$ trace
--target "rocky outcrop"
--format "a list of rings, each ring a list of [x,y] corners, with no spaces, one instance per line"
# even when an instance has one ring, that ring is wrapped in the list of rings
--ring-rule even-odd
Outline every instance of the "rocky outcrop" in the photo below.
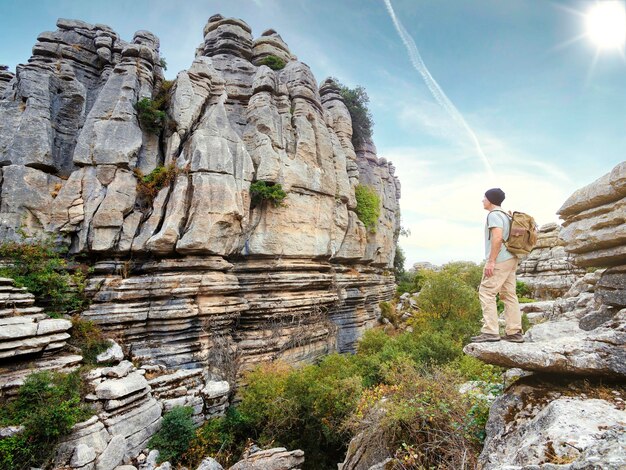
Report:
[[[491,407],[484,452],[480,455],[484,469],[520,469],[530,465],[546,469],[555,467],[570,469],[597,468],[617,469],[626,466],[623,453],[626,418],[624,414],[623,383],[626,373],[626,261],[622,253],[625,246],[624,203],[626,195],[626,163],[621,163],[610,173],[572,195],[558,212],[565,219],[560,234],[565,250],[579,266],[605,268],[585,275],[573,284],[566,294],[555,301],[526,305],[527,313],[533,315],[536,324],[526,333],[524,344],[502,342],[466,345],[464,351],[487,362],[549,374],[535,375],[513,384]],[[595,376],[604,377],[605,383],[573,381],[572,374],[586,379]]]
[[[0,69],[0,239],[22,241],[22,235],[51,237],[93,266],[88,279],[90,306],[82,315],[120,343],[101,360],[119,361],[123,356],[133,361],[91,371],[96,417],[78,425],[59,453],[58,464],[79,468],[112,468],[135,457],[158,427],[162,413],[176,406],[192,406],[196,423],[223,412],[239,373],[258,363],[280,358],[294,365],[311,362],[332,351],[351,351],[364,331],[376,322],[381,301],[390,299],[395,289],[391,268],[399,227],[399,182],[390,163],[377,157],[373,143],[354,151],[351,117],[335,83],[328,79],[319,86],[308,65],[298,61],[278,34],[270,29],[255,40],[245,21],[215,15],[209,19],[193,63],[171,82],[164,81],[158,39],[150,32],[138,31],[128,43],[106,26],[59,19],[57,31],[40,34],[28,64],[18,66],[15,75]],[[68,322],[45,319],[39,311],[12,318],[10,329],[26,332],[20,345],[5,345],[0,354],[40,353],[29,347],[39,340],[45,353],[62,347]],[[372,186],[381,196],[381,214],[375,231],[368,231],[356,215],[355,187],[360,184]],[[262,181],[268,186],[281,185],[287,196],[282,204],[252,203],[250,185]],[[268,56],[276,56],[287,64],[279,71],[262,64]],[[148,187],[153,170],[166,175],[166,183]],[[0,374],[13,389],[20,380],[3,369]],[[57,354],[65,368],[79,363]],[[151,103],[151,110],[140,111],[139,103]]]
[[[229,470],[299,470],[305,459],[303,450],[288,451],[284,448],[273,448],[265,450],[256,449],[243,455],[244,458],[233,465]]]
[[[517,280],[525,283],[531,291],[530,297],[539,300],[552,300],[564,295],[575,282],[585,274],[585,270],[573,264],[571,257],[565,250],[564,242],[559,239],[560,226],[554,223],[543,225],[539,230],[537,244],[530,254],[520,262],[517,272]]]
[[[616,470],[626,467],[626,457],[623,451],[626,440],[626,412],[624,408],[625,390],[623,386],[614,389],[596,388],[582,381],[552,382],[543,378],[531,377],[519,381],[509,388],[506,394],[497,399],[491,409],[485,444],[480,459],[484,470],[535,468],[541,469],[560,468],[573,470],[578,469],[597,468]]]
[[[378,303],[391,297],[394,278],[385,271],[392,265],[399,223],[399,184],[391,164],[378,158],[371,142],[356,152],[351,144],[352,120],[335,84],[327,79],[320,88],[307,65],[298,61],[277,33],[270,29],[255,41],[245,21],[214,15],[204,28],[204,39],[190,68],[179,73],[175,81],[164,88],[157,37],[139,30],[128,44],[105,26],[59,19],[57,32],[42,34],[28,66],[19,66],[0,103],[3,115],[0,143],[3,180],[0,204],[0,236],[18,240],[20,230],[34,235],[51,233],[74,252],[94,258],[95,271],[89,282],[94,301],[84,316],[100,324],[107,333],[118,335],[133,357],[148,365],[219,369],[219,361],[210,356],[242,358],[245,365],[282,356],[292,363],[308,362],[333,350],[350,351],[358,338],[379,316]],[[376,232],[368,232],[355,213],[357,184],[372,185],[381,196],[381,214]],[[145,130],[138,121],[138,100],[166,96],[168,124],[158,136]],[[288,195],[282,205],[251,204],[250,185],[255,181],[281,185]],[[160,166],[170,171],[169,183],[147,199],[137,179]],[[271,54],[287,62],[278,72],[258,63]]]
[[[572,254],[577,265],[582,266],[617,266],[626,264],[626,162],[621,162],[613,170],[589,185],[576,191],[559,209],[558,213],[564,221],[560,236],[566,244],[566,250]]]
[[[13,394],[33,370],[52,370],[69,372],[77,368],[82,360],[81,356],[65,351],[66,341],[70,336],[68,332],[72,326],[70,320],[51,318],[40,308],[35,306],[35,297],[25,289],[15,287],[12,279],[0,278],[0,398]]]

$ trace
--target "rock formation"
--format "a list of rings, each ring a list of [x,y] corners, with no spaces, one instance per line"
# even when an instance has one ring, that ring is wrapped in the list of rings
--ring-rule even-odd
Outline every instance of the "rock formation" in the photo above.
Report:
[[[558,212],[564,221],[560,234],[564,247],[578,266],[605,268],[587,274],[573,284],[564,297],[553,302],[542,302],[534,308],[529,306],[541,321],[526,332],[526,343],[516,344],[503,342],[472,344],[465,347],[464,351],[490,363],[529,370],[540,373],[513,384],[492,406],[487,427],[487,437],[481,460],[484,469],[520,469],[530,465],[540,468],[551,468],[555,465],[572,470],[587,468],[619,469],[626,467],[626,458],[623,451],[626,426],[623,383],[626,376],[626,214],[626,162],[622,162],[606,175],[576,192],[564,204]],[[603,377],[603,382],[589,382],[589,377]]]
[[[171,82],[164,80],[158,37],[141,30],[127,43],[107,26],[60,19],[55,32],[41,33],[27,64],[18,66],[15,74],[0,68],[0,239],[22,241],[24,232],[29,237],[51,237],[94,266],[87,283],[92,305],[81,316],[96,323],[122,345],[127,362],[91,373],[95,390],[91,399],[99,411],[93,419],[79,425],[59,454],[59,463],[75,468],[108,467],[97,463],[105,459],[117,465],[136,455],[160,423],[162,411],[177,405],[193,406],[196,423],[223,411],[238,373],[256,363],[281,357],[292,364],[310,362],[331,351],[350,351],[361,334],[377,320],[380,302],[391,298],[395,286],[391,270],[399,228],[400,186],[392,164],[378,157],[371,141],[355,151],[351,142],[353,121],[335,83],[328,79],[319,87],[308,65],[297,60],[279,35],[270,29],[254,40],[250,27],[243,21],[217,15],[210,18],[192,64]],[[42,347],[45,353],[62,347],[69,321],[46,319],[21,292],[11,292],[11,301],[26,309],[18,315],[5,313],[0,320],[23,335],[18,341],[2,341],[3,358]],[[381,212],[375,232],[367,230],[356,214],[355,186],[371,185],[380,195]],[[251,203],[250,185],[256,181],[280,186],[288,194],[283,204]],[[14,377],[8,367],[0,371],[2,389],[18,386],[26,368]],[[287,63],[280,71],[261,64],[271,55]],[[147,182],[156,174],[167,174],[166,182],[147,190]],[[57,355],[66,359],[57,368],[76,366],[81,356]],[[0,288],[9,289],[9,281],[0,281]]]
[[[585,274],[585,270],[573,264],[570,255],[565,251],[564,242],[559,239],[560,226],[554,223],[543,225],[539,230],[537,245],[529,255],[519,265],[517,272],[517,280],[525,283],[531,289],[531,298],[539,300],[552,300],[564,295],[576,281]]]

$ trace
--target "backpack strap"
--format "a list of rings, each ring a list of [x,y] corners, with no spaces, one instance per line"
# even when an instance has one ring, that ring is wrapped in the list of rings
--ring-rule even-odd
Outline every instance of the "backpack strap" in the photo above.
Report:
[[[505,214],[510,226],[512,219],[509,215],[509,214],[504,211],[499,209],[494,209],[496,210],[491,211],[488,213],[486,222],[488,225],[488,219],[490,214],[494,212],[500,212],[504,214]],[[488,240],[490,240],[491,232],[489,227],[488,229],[489,231],[488,236]],[[510,232],[509,235],[510,237]]]

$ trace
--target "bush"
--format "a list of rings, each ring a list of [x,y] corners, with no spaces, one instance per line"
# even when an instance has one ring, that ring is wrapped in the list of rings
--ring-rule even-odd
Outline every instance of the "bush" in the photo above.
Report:
[[[477,293],[472,287],[455,276],[445,271],[442,271],[428,276],[417,300],[418,305],[421,311],[430,313],[436,317],[444,320],[449,319],[464,319],[478,317],[481,311]]]
[[[52,316],[73,311],[80,310],[86,306],[87,300],[84,295],[86,276],[82,271],[77,270],[72,274],[67,273],[68,265],[67,261],[56,247],[51,239],[42,240],[28,240],[21,243],[15,242],[5,242],[0,245],[0,257],[5,258],[10,264],[0,269],[0,276],[12,278],[18,287],[24,287],[35,296],[37,304],[47,309]]]
[[[143,206],[151,206],[154,199],[162,188],[167,187],[172,184],[179,173],[179,169],[173,164],[166,166],[158,166],[147,175],[143,175],[141,171],[137,168],[133,171],[138,180],[137,187],[138,198]]]
[[[22,433],[0,441],[0,468],[13,469],[28,469],[32,467],[42,467],[46,465],[61,437],[69,434],[73,425],[87,418],[93,413],[81,400],[81,391],[84,387],[79,373],[63,374],[44,371],[31,374],[20,388],[16,398],[10,401],[0,408],[0,426],[22,425],[26,428]]]
[[[442,272],[447,273],[465,283],[473,289],[477,291],[481,282],[483,274],[484,265],[478,265],[472,262],[458,261],[460,262],[452,262],[445,264],[442,268]]]
[[[268,55],[261,60],[258,65],[265,65],[274,70],[281,70],[286,66],[286,62],[282,59],[274,55]]]
[[[354,411],[362,389],[362,381],[357,368],[351,357],[334,354],[326,357],[316,366],[307,366],[294,371],[283,364],[277,363],[263,366],[247,374],[245,380],[248,386],[241,391],[241,402],[238,407],[242,422],[252,431],[247,435],[263,445],[280,446],[303,449],[306,456],[305,469],[333,468],[343,457],[350,436],[343,427],[343,421]]]
[[[530,298],[532,294],[532,290],[531,289],[528,285],[521,281],[516,281],[516,293],[519,299],[520,298]]]
[[[287,195],[280,184],[262,181],[258,181],[250,184],[250,190],[252,207],[255,207],[266,201],[270,202],[275,207],[279,207],[284,205],[283,201]]]
[[[355,193],[357,205],[355,211],[358,217],[365,226],[370,232],[375,233],[380,213],[380,198],[376,191],[372,187],[361,185],[355,187]]]
[[[365,90],[361,85],[351,89],[343,85],[335,78],[330,77],[337,85],[350,114],[352,122],[352,142],[354,147],[358,147],[368,141],[372,136],[374,122],[371,113],[368,108],[369,98]]]
[[[401,278],[402,279],[406,272],[404,267],[406,259],[403,249],[396,243],[396,249],[393,263],[394,269],[394,274],[397,283]]]
[[[191,418],[193,413],[193,408],[187,406],[185,407],[174,407],[164,415],[161,428],[157,433],[153,435],[148,444],[149,449],[159,449],[159,463],[167,461],[174,465],[176,465],[187,449],[195,435],[194,424]]]
[[[84,363],[89,365],[96,364],[97,355],[107,350],[111,344],[109,340],[105,339],[100,328],[91,321],[84,320],[80,316],[76,315],[72,317],[72,323],[71,336],[68,343],[80,349],[82,354]]]
[[[226,410],[225,416],[210,419],[197,429],[194,437],[191,441],[188,448],[184,454],[181,463],[188,468],[197,468],[205,457],[210,456],[214,458],[225,468],[232,466],[240,457],[248,443],[247,439],[253,431],[246,422],[237,408],[231,407]]]
[[[469,402],[457,392],[459,382],[456,376],[440,370],[435,370],[428,374],[421,373],[410,363],[400,361],[392,366],[387,375],[387,383],[374,388],[365,392],[350,423],[353,432],[368,431],[370,443],[381,443],[393,452],[404,468],[433,468],[450,469],[465,468],[462,462],[471,467],[476,464],[476,457],[480,447],[467,437],[466,428],[473,426],[468,422]]]
[[[158,107],[158,103],[148,98],[143,98],[136,103],[135,107],[138,113],[138,118],[142,128],[146,131],[154,134],[159,135],[165,124],[167,116],[165,112]]]

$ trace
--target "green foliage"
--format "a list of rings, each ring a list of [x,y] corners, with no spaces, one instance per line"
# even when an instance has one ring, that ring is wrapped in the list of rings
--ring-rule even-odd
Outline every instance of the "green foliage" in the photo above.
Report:
[[[531,327],[532,326],[528,317],[526,313],[522,313],[521,320],[523,333],[526,333]]]
[[[159,135],[165,124],[167,116],[165,112],[158,107],[158,103],[146,97],[138,101],[135,106],[138,113],[138,118],[143,129],[155,135]]]
[[[5,242],[0,245],[0,256],[10,263],[0,269],[0,276],[12,278],[18,287],[24,287],[35,296],[37,303],[48,310],[52,316],[83,309],[87,303],[84,293],[86,282],[86,277],[83,271],[77,270],[72,274],[68,273],[68,262],[62,255],[61,251],[57,249],[51,239],[38,240],[34,239],[21,242]]]
[[[133,171],[138,180],[137,187],[138,198],[142,205],[146,207],[151,206],[154,199],[162,188],[167,187],[173,183],[180,171],[173,163],[167,166],[158,166],[147,175],[143,175],[141,171],[137,168]]]
[[[286,64],[284,60],[274,55],[268,55],[261,60],[258,65],[265,65],[274,70],[280,70],[284,68]]]
[[[82,354],[84,363],[89,365],[96,364],[96,356],[107,350],[111,343],[109,340],[105,339],[100,328],[91,321],[84,320],[80,316],[76,315],[72,317],[72,323],[71,336],[68,343],[80,349]]]
[[[79,373],[63,374],[45,371],[31,374],[20,388],[16,397],[0,408],[0,426],[23,425],[26,429],[21,433],[7,439],[0,440],[0,469],[25,469],[45,466],[60,438],[68,434],[74,424],[89,417],[92,411],[81,401],[80,391],[84,388]]]
[[[400,319],[396,311],[396,308],[394,304],[390,302],[382,301],[379,305],[381,313],[381,317],[387,319],[390,323],[394,325],[399,325]]]
[[[167,62],[165,57],[161,57],[159,60],[159,64],[161,68],[165,71],[167,70]]]
[[[230,406],[223,417],[213,418],[205,422],[196,432],[181,460],[182,464],[189,468],[197,468],[205,457],[209,455],[216,459],[224,468],[231,467],[240,457],[245,448],[248,436],[253,432],[248,423],[242,416],[238,409]]]
[[[406,259],[404,252],[400,246],[396,243],[396,248],[393,265],[394,267],[394,274],[397,282],[405,273],[405,268],[404,266]]]
[[[287,195],[280,184],[262,181],[258,181],[250,184],[250,190],[252,206],[255,207],[267,200],[269,202],[275,207],[279,207],[284,205],[283,201]]]
[[[419,270],[416,272],[406,272],[397,279],[397,294],[401,295],[406,292],[413,293],[419,292],[422,288],[426,280],[426,272],[423,270]]]
[[[472,262],[459,261],[457,262],[451,262],[446,264],[442,267],[442,271],[450,275],[458,278],[458,279],[477,291],[480,285],[482,279],[484,266],[482,264],[478,265]]]
[[[527,298],[530,298],[532,294],[532,291],[528,285],[521,281],[516,281],[516,293],[518,297],[519,298],[523,297]]]
[[[480,447],[468,437],[477,425],[467,418],[471,404],[457,392],[459,381],[456,375],[437,369],[426,373],[419,370],[410,362],[400,361],[391,365],[386,376],[386,383],[377,386],[364,393],[351,422],[351,428],[355,433],[365,431],[369,434],[369,442],[383,441],[385,445],[395,450],[395,456],[401,463],[403,468],[427,469],[436,468],[474,468]],[[380,412],[381,397],[385,397],[384,411]]]
[[[187,406],[185,407],[174,407],[164,415],[161,429],[149,440],[148,447],[151,449],[158,449],[160,453],[159,458],[159,462],[169,461],[175,466],[188,448],[195,434],[194,425],[192,420],[193,408]]]
[[[476,291],[472,286],[465,282],[460,277],[443,270],[443,271],[429,275],[421,291],[417,301],[419,307],[422,312],[426,312],[440,319],[463,318],[468,318],[471,316],[476,316],[480,314],[480,306]]]
[[[352,141],[354,147],[358,147],[369,140],[372,136],[374,122],[371,113],[368,108],[369,98],[365,89],[361,86],[357,86],[352,89],[342,85],[336,78],[330,77],[338,86],[342,97],[351,115],[353,132]]]
[[[355,189],[355,193],[357,205],[355,211],[358,217],[365,226],[370,232],[375,234],[381,207],[380,197],[373,187],[362,185],[358,185]]]

